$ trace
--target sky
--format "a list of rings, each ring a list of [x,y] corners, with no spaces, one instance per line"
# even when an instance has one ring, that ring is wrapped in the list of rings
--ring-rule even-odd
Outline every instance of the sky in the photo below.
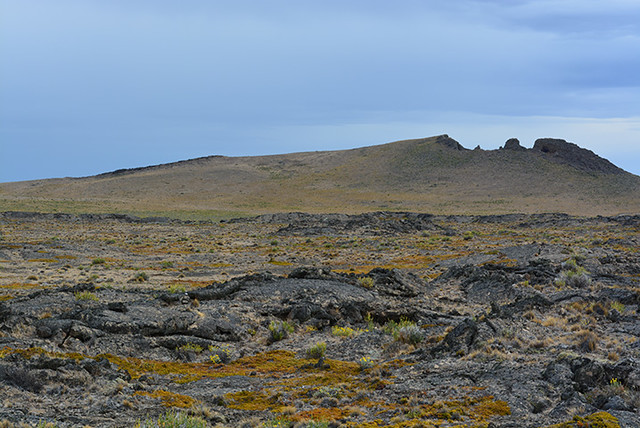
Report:
[[[407,139],[447,134],[468,148],[496,149],[514,136],[527,148],[539,137],[565,138],[640,176],[640,0],[325,0],[182,0],[0,0],[0,182],[71,176],[86,176],[119,169],[157,164],[210,155],[256,155],[354,148]]]

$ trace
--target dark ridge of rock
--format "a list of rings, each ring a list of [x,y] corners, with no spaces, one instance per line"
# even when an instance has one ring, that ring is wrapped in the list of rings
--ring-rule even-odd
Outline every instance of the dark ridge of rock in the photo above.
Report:
[[[426,282],[411,272],[405,272],[395,269],[390,270],[382,268],[375,268],[367,274],[374,279],[374,287],[379,292],[389,296],[400,297],[415,297],[428,286]]]
[[[103,173],[93,176],[76,178],[76,179],[97,178],[108,178],[131,174],[137,172],[155,170],[172,168],[178,166],[190,164],[195,165],[204,163],[211,159],[225,157],[221,155],[211,155],[208,156],[179,161],[163,164],[147,166],[143,167],[125,168]]]
[[[437,279],[435,283],[446,282],[458,282],[461,290],[465,292],[467,299],[472,302],[488,304],[495,303],[504,304],[514,299],[518,294],[513,286],[519,279],[515,268],[504,266],[487,264],[483,266],[468,265],[459,267],[455,266],[451,268]]]
[[[142,217],[126,214],[119,214],[115,213],[109,214],[83,214],[53,213],[30,212],[14,211],[8,211],[4,212],[0,212],[0,219],[13,220],[42,220],[55,221],[78,222],[98,222],[111,220],[126,223],[138,224],[151,223],[159,224],[162,223],[178,223],[181,221],[163,217]]]
[[[461,145],[461,144],[446,134],[444,134],[437,137],[435,142],[442,145],[455,150],[462,151],[469,150],[465,148]]]
[[[504,147],[500,148],[503,150],[509,150],[526,151],[527,149],[521,146],[519,140],[516,138],[512,138],[508,140],[505,143]]]
[[[310,214],[309,213],[286,213],[262,215],[251,219],[234,219],[229,222],[241,222],[254,221],[259,223],[284,224],[289,224],[279,230],[277,234],[288,235],[314,236],[321,235],[333,235],[348,232],[376,235],[410,233],[418,231],[435,231],[446,234],[453,233],[448,229],[433,222],[434,216],[430,214],[403,212],[375,212],[352,215],[342,214]]]
[[[562,139],[542,138],[535,141],[533,150],[538,152],[547,157],[561,163],[569,165],[582,171],[592,173],[623,174],[624,170],[620,169],[610,162],[587,149],[582,148],[575,144]]]

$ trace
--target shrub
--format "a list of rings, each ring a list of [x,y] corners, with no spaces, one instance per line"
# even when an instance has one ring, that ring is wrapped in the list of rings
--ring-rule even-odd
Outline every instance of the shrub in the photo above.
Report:
[[[175,283],[177,284],[171,284],[168,289],[169,293],[176,294],[176,293],[180,293],[181,294],[186,292],[186,288],[185,285]]]
[[[91,264],[93,265],[104,264],[106,263],[105,259],[101,258],[96,258],[92,260]]]
[[[306,352],[308,358],[320,359],[320,358],[324,357],[326,350],[326,343],[324,342],[318,342],[317,344],[307,349]]]
[[[329,428],[329,423],[325,421],[310,421],[304,423],[303,428]]]
[[[422,330],[413,322],[403,317],[399,322],[391,320],[386,323],[383,328],[384,332],[393,335],[394,339],[401,342],[416,345],[424,340],[424,336]]]
[[[260,428],[288,428],[291,426],[291,422],[287,419],[285,418],[279,417],[274,419],[264,422],[260,425]]]
[[[363,287],[369,289],[373,287],[374,283],[374,282],[373,278],[369,277],[362,277],[358,279],[358,284]]]
[[[372,359],[365,356],[364,356],[358,360],[358,363],[361,370],[365,370],[373,367],[374,364]]]
[[[289,323],[285,321],[272,321],[269,326],[271,341],[274,342],[282,340],[288,337],[288,335],[294,331],[294,327]]]
[[[577,347],[581,350],[585,352],[591,352],[597,350],[597,341],[598,339],[595,333],[587,330],[583,330],[576,333],[576,341]]]
[[[555,284],[562,287],[564,286],[576,288],[583,288],[589,286],[591,283],[591,279],[587,270],[583,267],[578,265],[575,259],[571,259],[563,264],[564,269],[555,280]]]
[[[143,282],[148,281],[149,277],[145,272],[140,272],[134,276],[133,281],[136,282]]]
[[[375,328],[375,326],[373,318],[370,312],[368,312],[365,317],[364,319],[367,324],[367,327],[369,331],[373,331]]]
[[[135,425],[135,428],[205,428],[208,426],[206,421],[199,417],[192,416],[179,412],[177,413],[170,411],[158,417],[158,420],[150,419],[146,419],[145,421],[139,422]]]
[[[350,337],[357,333],[357,331],[349,327],[345,327],[333,326],[332,329],[332,333],[333,335],[346,338],[346,337]]]
[[[181,346],[176,349],[178,351],[183,351],[187,352],[191,351],[197,353],[202,353],[204,349],[200,345],[189,343],[186,344]]]
[[[209,357],[211,361],[217,364],[225,364],[231,361],[231,351],[228,347],[224,346],[217,346],[211,345],[208,349],[213,354]]]
[[[395,339],[401,342],[406,343],[413,345],[416,345],[420,343],[424,340],[424,336],[422,331],[419,327],[414,324],[400,327],[394,335]]]
[[[87,300],[98,301],[98,297],[92,292],[88,291],[84,291],[80,292],[76,292],[74,295],[77,301],[78,300]]]
[[[612,310],[615,310],[621,314],[625,311],[625,305],[620,302],[616,301],[612,301],[614,302],[611,302],[610,307]]]

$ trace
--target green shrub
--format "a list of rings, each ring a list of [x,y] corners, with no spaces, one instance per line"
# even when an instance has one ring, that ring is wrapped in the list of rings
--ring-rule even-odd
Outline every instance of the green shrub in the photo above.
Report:
[[[325,342],[318,342],[317,344],[311,347],[306,350],[306,354],[308,358],[312,358],[317,359],[321,358],[325,356],[326,348],[327,346]]]
[[[96,258],[92,260],[91,264],[93,265],[104,264],[106,263],[105,259],[101,258]]]
[[[367,324],[368,331],[373,331],[375,328],[375,326],[373,318],[370,312],[368,312],[365,317],[364,319]]]
[[[419,327],[414,324],[400,327],[394,335],[395,339],[401,342],[406,343],[413,345],[417,345],[424,340],[424,336],[422,331]]]
[[[278,417],[265,422],[263,422],[260,426],[260,428],[288,428],[292,426],[292,423],[287,419],[282,417]]]
[[[176,349],[176,350],[181,351],[186,351],[184,352],[192,351],[196,353],[202,353],[204,349],[200,345],[189,343],[186,344],[181,346],[177,348]]]
[[[374,283],[374,282],[373,278],[369,277],[362,277],[358,279],[358,284],[363,287],[369,289],[373,287]]]
[[[392,335],[395,340],[405,343],[416,345],[423,341],[424,337],[422,330],[413,322],[405,318],[401,318],[400,322],[396,322],[392,320],[387,322],[383,328],[385,332]]]
[[[89,291],[84,291],[80,292],[76,292],[74,295],[77,301],[78,300],[89,300],[98,301],[98,297],[93,293]]]
[[[358,360],[358,363],[361,370],[365,370],[373,367],[374,364],[372,359],[365,356],[364,356]]]
[[[228,347],[224,346],[215,346],[211,345],[208,349],[212,354],[210,357],[211,361],[217,364],[225,364],[231,361],[231,351]]]
[[[272,321],[269,326],[271,341],[274,342],[282,340],[288,337],[288,335],[294,331],[294,327],[289,323],[285,321]]]
[[[148,281],[149,277],[147,273],[143,272],[140,272],[136,274],[133,279],[134,282],[143,282]]]
[[[181,284],[171,284],[168,288],[169,293],[175,294],[178,293],[184,293],[186,292],[186,288],[185,285]]]
[[[139,422],[135,425],[135,428],[205,428],[208,426],[206,421],[202,418],[188,415],[180,412],[177,413],[170,411],[160,416],[156,420],[152,419],[146,419],[145,421]]]
[[[324,421],[310,421],[304,423],[303,428],[329,428],[329,423]]]
[[[346,338],[346,337],[350,337],[359,332],[349,327],[345,327],[333,326],[332,329],[332,333],[333,335]]]
[[[587,270],[581,266],[579,266],[574,257],[563,264],[564,269],[554,281],[557,286],[564,287],[564,286],[576,288],[583,288],[589,286],[591,283],[591,279]]]

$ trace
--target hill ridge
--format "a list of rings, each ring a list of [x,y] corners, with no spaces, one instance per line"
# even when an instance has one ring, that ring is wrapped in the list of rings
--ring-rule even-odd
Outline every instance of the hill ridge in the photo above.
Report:
[[[443,214],[491,214],[561,212],[578,215],[608,215],[640,213],[640,178],[619,168],[591,151],[561,139],[543,138],[536,140],[532,148],[523,148],[517,139],[509,139],[501,148],[493,150],[468,149],[446,134],[407,140],[345,150],[302,152],[274,155],[230,157],[215,155],[151,166],[118,170],[78,179],[55,179],[0,184],[0,210],[39,211],[45,208],[58,211],[148,213],[155,215],[190,212],[218,212],[245,215],[298,211],[315,213],[328,212],[355,213],[377,211],[407,211]]]

